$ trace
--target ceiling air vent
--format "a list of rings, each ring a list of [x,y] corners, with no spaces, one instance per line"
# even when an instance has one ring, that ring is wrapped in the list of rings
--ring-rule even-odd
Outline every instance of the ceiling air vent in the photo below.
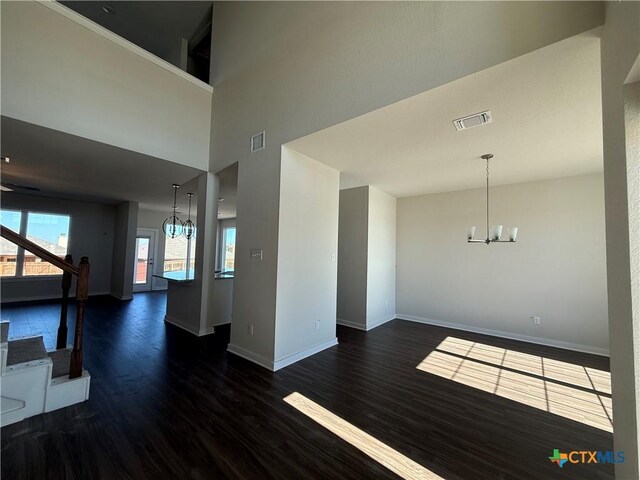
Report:
[[[265,148],[265,131],[263,131],[251,137],[251,152],[254,152]]]
[[[492,123],[492,117],[490,111],[483,112],[471,115],[458,119],[454,120],[453,123],[458,131],[467,129],[488,123]]]

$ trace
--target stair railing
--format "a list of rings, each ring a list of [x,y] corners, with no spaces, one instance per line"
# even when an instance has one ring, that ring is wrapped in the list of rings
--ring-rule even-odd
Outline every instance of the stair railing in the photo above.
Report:
[[[88,298],[88,283],[90,268],[88,257],[82,257],[80,263],[77,267],[73,265],[72,255],[67,255],[64,260],[15,232],[5,227],[0,225],[0,236],[59,268],[63,271],[62,280],[62,300],[60,324],[58,330],[56,349],[66,348],[67,328],[67,313],[69,292],[73,276],[77,276],[76,295],[76,317],[73,346],[70,359],[69,378],[76,378],[82,376],[83,366],[82,338],[83,334],[84,310],[85,303]]]

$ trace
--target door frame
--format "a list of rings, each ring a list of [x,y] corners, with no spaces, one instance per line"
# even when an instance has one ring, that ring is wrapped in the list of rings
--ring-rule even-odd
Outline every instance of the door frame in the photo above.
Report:
[[[157,256],[158,244],[157,242],[159,229],[138,227],[136,234],[136,250],[134,256],[134,262],[137,262],[137,238],[149,238],[151,246],[148,260],[151,264],[147,268],[147,282],[144,284],[135,284],[135,278],[136,267],[134,263],[133,293],[152,291],[154,290],[154,284],[156,280],[153,276]]]

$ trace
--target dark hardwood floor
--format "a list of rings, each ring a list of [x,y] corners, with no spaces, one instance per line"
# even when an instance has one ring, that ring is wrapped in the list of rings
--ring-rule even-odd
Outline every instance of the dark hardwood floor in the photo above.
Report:
[[[85,366],[92,374],[91,395],[88,402],[32,418],[1,429],[1,471],[3,479],[265,479],[345,479],[398,478],[390,471],[282,400],[296,391],[445,479],[613,479],[612,465],[566,465],[561,469],[548,460],[554,450],[612,450],[611,433],[419,370],[415,367],[447,337],[452,336],[608,371],[608,362],[605,358],[397,320],[365,332],[338,326],[339,345],[275,373],[225,352],[230,330],[223,328],[201,339],[163,322],[165,299],[164,293],[138,294],[132,302],[123,303],[107,298],[91,298],[87,305],[84,350]],[[48,329],[55,339],[58,304],[41,304],[32,306],[2,306],[2,318],[11,321],[13,336]]]

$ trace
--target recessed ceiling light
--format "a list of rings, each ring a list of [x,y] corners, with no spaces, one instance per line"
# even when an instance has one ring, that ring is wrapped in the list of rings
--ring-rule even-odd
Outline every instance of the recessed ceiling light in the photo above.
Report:
[[[10,157],[6,156],[2,156],[4,157],[1,157],[2,161],[5,163],[10,163]]]
[[[101,7],[102,11],[106,14],[111,15],[115,15],[115,10],[111,5],[107,4],[103,4]]]

